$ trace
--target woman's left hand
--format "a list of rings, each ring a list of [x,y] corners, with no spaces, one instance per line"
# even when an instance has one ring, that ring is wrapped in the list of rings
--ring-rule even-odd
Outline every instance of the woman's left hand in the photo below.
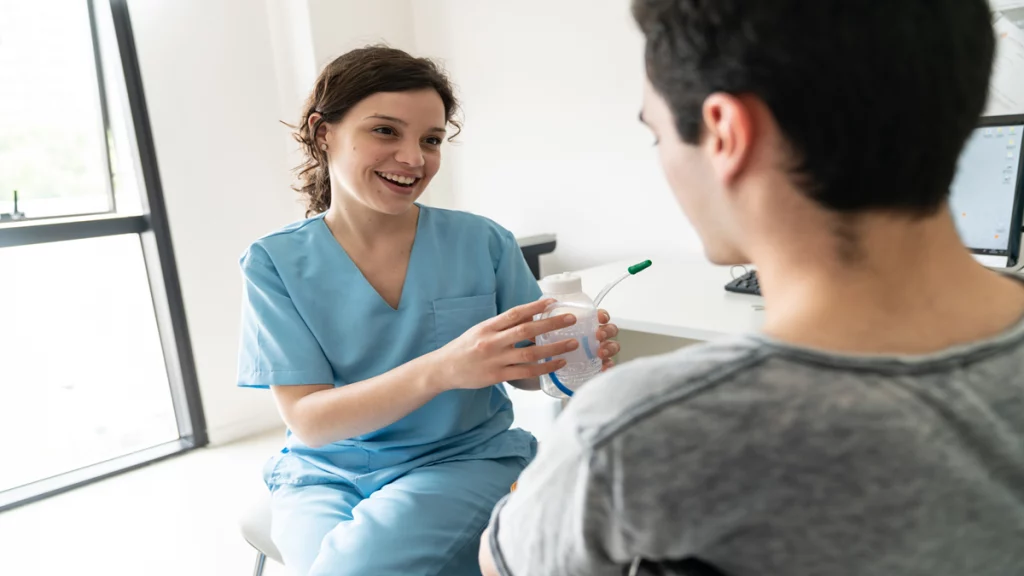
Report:
[[[608,312],[602,309],[598,311],[598,318],[600,325],[597,335],[600,343],[599,354],[603,361],[602,371],[607,371],[615,365],[613,357],[619,353],[621,348],[619,342],[609,341],[609,339],[615,337],[619,332],[618,326],[610,323],[610,316]]]

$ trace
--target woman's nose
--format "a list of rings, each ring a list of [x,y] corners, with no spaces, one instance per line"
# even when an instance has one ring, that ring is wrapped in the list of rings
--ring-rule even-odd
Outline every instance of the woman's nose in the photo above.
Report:
[[[425,162],[422,150],[419,141],[409,140],[403,142],[396,153],[395,159],[401,163],[413,167],[421,167]]]

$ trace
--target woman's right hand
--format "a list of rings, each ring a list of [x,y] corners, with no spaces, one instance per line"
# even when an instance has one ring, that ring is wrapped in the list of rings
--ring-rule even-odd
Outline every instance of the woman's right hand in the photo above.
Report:
[[[569,326],[576,322],[575,316],[567,314],[536,321],[532,317],[543,312],[554,300],[548,299],[520,306],[478,324],[430,355],[439,379],[438,386],[440,390],[459,389],[479,389],[502,382],[532,378],[558,370],[566,364],[564,360],[556,359],[538,364],[541,359],[550,358],[575,350],[579,344],[574,338],[542,346],[516,347],[516,343],[532,340],[539,335]]]

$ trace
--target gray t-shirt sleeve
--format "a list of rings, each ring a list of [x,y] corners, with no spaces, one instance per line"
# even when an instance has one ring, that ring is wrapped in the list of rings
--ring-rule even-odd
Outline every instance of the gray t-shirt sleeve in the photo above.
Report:
[[[734,484],[722,481],[716,472],[722,469],[720,438],[742,426],[743,418],[712,410],[705,415],[703,405],[692,409],[686,405],[724,377],[756,360],[746,347],[696,354],[692,351],[632,362],[588,383],[577,393],[557,421],[550,438],[541,443],[537,459],[522,473],[516,490],[492,514],[490,547],[502,576],[563,575],[621,576],[636,555],[647,559],[684,558],[693,550],[693,524],[708,526],[716,515],[703,495],[715,498],[717,489],[728,489]],[[674,384],[683,378],[685,385]]]
[[[558,440],[543,443],[535,460],[519,478],[516,490],[499,503],[492,516],[490,528],[490,548],[501,576],[521,576],[551,574],[570,575],[617,576],[621,575],[621,566],[608,557],[607,548],[615,539],[610,488],[603,458],[586,450],[576,435],[576,426],[571,414],[565,413],[558,421],[553,435]]]

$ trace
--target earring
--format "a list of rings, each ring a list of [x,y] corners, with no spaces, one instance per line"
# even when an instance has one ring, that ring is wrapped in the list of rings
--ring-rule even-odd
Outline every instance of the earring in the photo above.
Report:
[[[322,143],[324,144],[321,144],[321,148],[323,151],[327,151],[328,147],[326,143]]]

